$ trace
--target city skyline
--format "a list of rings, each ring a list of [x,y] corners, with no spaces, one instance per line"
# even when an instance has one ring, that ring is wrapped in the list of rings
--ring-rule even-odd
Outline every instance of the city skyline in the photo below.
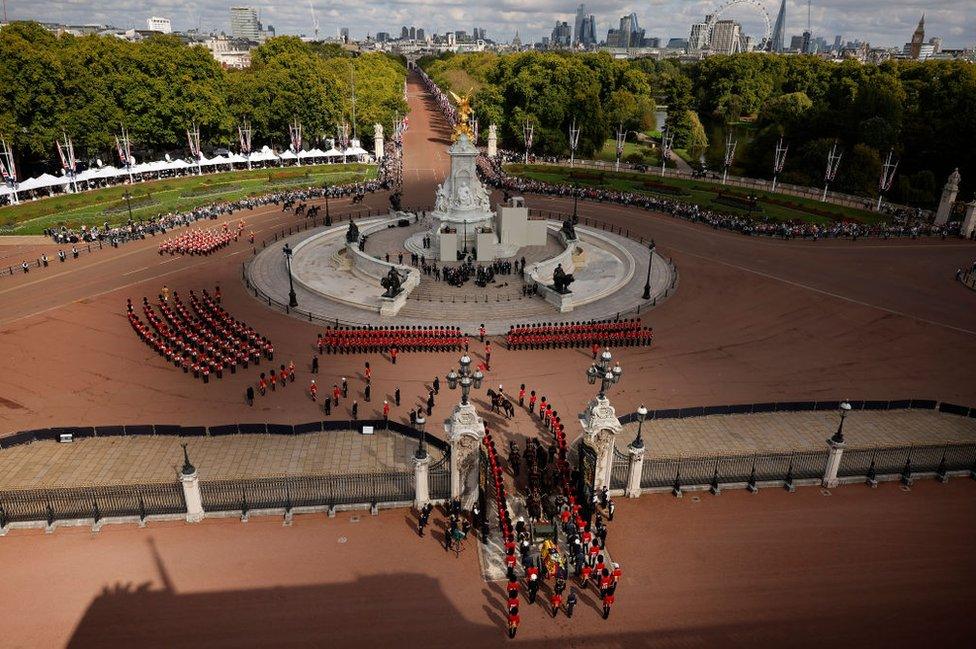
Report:
[[[402,25],[422,26],[427,34],[469,29],[474,23],[483,27],[489,38],[501,42],[510,41],[518,28],[523,42],[535,42],[551,34],[554,25],[565,20],[573,29],[579,2],[560,0],[502,0],[489,6],[455,0],[389,0],[352,7],[337,2],[312,1],[323,38],[335,37],[341,27],[348,27],[353,40],[381,32],[398,34]],[[106,0],[91,8],[75,2],[7,0],[7,19],[74,24],[98,23],[127,28],[143,28],[149,16],[169,17],[175,32],[198,27],[203,31],[230,32],[230,6],[251,6],[259,12],[262,23],[274,26],[277,34],[311,34],[309,3],[231,2],[224,0],[172,0],[138,3],[127,0]],[[844,0],[821,0],[812,4],[812,32],[831,40],[837,34],[883,47],[899,47],[909,40],[922,13],[926,13],[926,32],[943,38],[944,48],[973,47],[976,30],[976,14],[965,0],[945,0],[934,6],[896,0],[867,0],[854,7]],[[651,0],[645,4],[612,0],[592,0],[586,3],[586,12],[595,16],[597,40],[605,40],[608,28],[616,27],[621,17],[635,12],[648,37],[687,38],[691,26],[723,3],[710,0]],[[734,7],[721,16],[743,23],[743,33],[761,37],[759,13],[747,7]],[[792,0],[787,2],[786,37],[802,33],[806,26],[806,1]],[[764,3],[771,20],[775,20],[781,2],[772,0]]]

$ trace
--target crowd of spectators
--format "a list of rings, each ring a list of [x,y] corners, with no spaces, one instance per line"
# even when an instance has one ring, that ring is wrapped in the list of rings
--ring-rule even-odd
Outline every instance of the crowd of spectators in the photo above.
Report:
[[[678,218],[744,234],[771,236],[785,239],[806,238],[810,239],[875,237],[879,238],[933,236],[945,237],[959,234],[960,223],[955,223],[939,226],[927,222],[921,210],[889,207],[886,213],[891,217],[889,221],[869,224],[835,220],[827,225],[802,221],[784,221],[743,216],[706,208],[675,198],[666,198],[639,192],[632,192],[594,187],[582,187],[565,183],[554,183],[507,175],[502,169],[499,160],[492,160],[482,156],[478,162],[478,170],[485,182],[508,193],[529,193],[570,198],[574,196],[588,200],[625,205],[664,213]]]

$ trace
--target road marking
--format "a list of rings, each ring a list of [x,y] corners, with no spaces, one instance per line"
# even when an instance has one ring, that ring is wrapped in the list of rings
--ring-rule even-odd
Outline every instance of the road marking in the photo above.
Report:
[[[147,266],[124,273],[120,276],[126,276],[140,272],[144,270],[148,270],[150,266]]]

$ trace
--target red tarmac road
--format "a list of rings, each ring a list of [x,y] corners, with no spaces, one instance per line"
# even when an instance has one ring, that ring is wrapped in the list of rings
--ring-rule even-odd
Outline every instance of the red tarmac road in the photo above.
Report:
[[[5,647],[173,647],[183,644],[204,647],[490,647],[504,644],[504,584],[480,582],[473,539],[457,559],[442,549],[443,519],[437,517],[427,538],[418,539],[411,514],[399,509],[352,521],[351,514],[297,516],[289,529],[276,517],[253,518],[246,525],[231,519],[206,521],[197,525],[152,523],[145,531],[134,526],[107,526],[95,536],[85,528],[61,528],[53,534],[17,531],[0,540]],[[620,503],[607,540],[624,573],[610,620],[601,620],[592,589],[583,593],[573,619],[550,617],[548,603],[522,604],[518,646],[623,647],[744,647],[967,646],[972,634],[971,614],[976,562],[970,542],[976,527],[976,483],[962,478],[945,485],[922,480],[907,493],[891,482],[873,490],[863,486],[842,487],[825,496],[817,488],[801,488],[793,495],[777,489],[678,499],[660,495]]]
[[[614,397],[623,413],[645,402],[650,408],[815,398],[931,398],[976,405],[976,294],[953,282],[954,268],[968,265],[976,253],[973,243],[954,241],[787,242],[741,236],[642,211],[587,202],[581,214],[618,225],[657,241],[659,251],[674,258],[681,274],[678,295],[644,317],[658,334],[653,349],[617,350],[626,374]],[[208,257],[160,257],[155,251],[157,241],[149,239],[28,274],[0,279],[0,350],[6,370],[0,377],[0,433],[53,425],[140,423],[212,424],[245,421],[297,422],[320,417],[298,389],[263,399],[252,409],[243,404],[244,389],[258,377],[255,368],[204,386],[163,363],[133,335],[123,314],[125,297],[155,296],[163,284],[181,292],[221,284],[228,310],[269,336],[277,347],[276,363],[292,361],[307,369],[317,328],[266,308],[245,292],[240,279],[241,265],[252,252],[244,240]],[[411,125],[405,136],[405,204],[426,204],[446,168],[449,134],[443,121],[423,99],[419,84],[410,82]],[[496,347],[491,378],[512,388],[525,381],[579,403],[589,394],[579,375],[588,363],[585,353],[572,350],[508,353]],[[367,357],[374,361],[379,395],[400,386],[406,396],[422,394],[424,380],[446,373],[455,355],[403,355],[396,369],[376,357],[349,356],[324,358],[320,385],[357,375]],[[242,214],[259,241],[300,220],[271,206]],[[569,210],[569,202],[529,196],[529,205]],[[375,209],[384,206],[385,195],[366,199]],[[347,201],[334,201],[333,211],[351,211]]]

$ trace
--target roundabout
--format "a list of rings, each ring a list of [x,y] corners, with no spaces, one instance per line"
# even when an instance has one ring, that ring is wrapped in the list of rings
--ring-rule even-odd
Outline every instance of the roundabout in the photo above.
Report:
[[[471,332],[483,325],[491,335],[507,332],[512,324],[563,323],[636,316],[670,296],[677,287],[677,272],[672,263],[654,252],[654,243],[579,223],[572,215],[544,215],[527,207],[524,198],[516,196],[492,210],[489,194],[475,172],[476,151],[463,133],[450,149],[451,165],[449,176],[437,190],[434,210],[413,213],[391,210],[387,215],[302,231],[263,249],[245,267],[244,280],[255,296],[270,303],[290,304],[288,311],[304,318],[338,324],[391,326],[449,322]],[[289,261],[281,254],[287,247]]]

